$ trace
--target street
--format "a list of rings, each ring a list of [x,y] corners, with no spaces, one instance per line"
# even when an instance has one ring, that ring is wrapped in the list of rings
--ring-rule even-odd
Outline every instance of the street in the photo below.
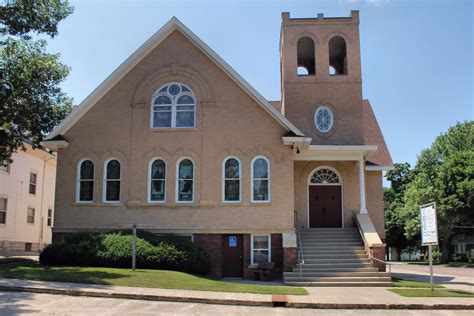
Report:
[[[0,292],[0,316],[29,314],[42,315],[116,315],[120,314],[127,315],[231,315],[401,315],[405,316],[412,315],[428,315],[432,316],[441,315],[472,315],[472,311],[461,311],[431,310],[427,311],[403,310],[318,310],[283,308],[236,306],[201,304],[193,303],[180,303],[121,299],[98,298],[67,296],[44,294],[37,294],[18,292]]]

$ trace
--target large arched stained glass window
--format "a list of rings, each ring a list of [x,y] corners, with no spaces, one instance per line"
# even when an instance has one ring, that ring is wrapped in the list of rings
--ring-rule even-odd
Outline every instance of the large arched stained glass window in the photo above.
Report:
[[[152,109],[151,128],[191,128],[195,127],[195,119],[196,103],[194,95],[190,88],[183,84],[179,83],[170,83],[160,89],[154,96],[152,104]]]

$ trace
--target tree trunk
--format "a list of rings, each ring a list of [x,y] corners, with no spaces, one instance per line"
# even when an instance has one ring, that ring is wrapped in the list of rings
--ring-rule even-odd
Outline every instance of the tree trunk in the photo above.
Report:
[[[396,248],[397,258],[397,260],[401,261],[401,254],[403,250],[403,249],[400,248]]]
[[[441,241],[441,247],[440,249],[442,254],[441,261],[443,263],[449,263],[450,255],[450,253],[449,252],[452,238],[455,236],[454,234],[450,232],[451,233],[446,233],[446,237]]]

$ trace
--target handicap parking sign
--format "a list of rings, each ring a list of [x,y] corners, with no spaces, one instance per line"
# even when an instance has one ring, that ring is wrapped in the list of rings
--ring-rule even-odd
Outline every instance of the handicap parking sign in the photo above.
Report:
[[[237,236],[229,236],[229,247],[235,248],[236,246],[237,248]]]

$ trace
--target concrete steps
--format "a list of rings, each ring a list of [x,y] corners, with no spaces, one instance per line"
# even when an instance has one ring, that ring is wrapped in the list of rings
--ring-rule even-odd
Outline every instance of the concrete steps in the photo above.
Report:
[[[373,267],[366,252],[360,235],[358,229],[350,228],[322,228],[320,229],[306,229],[301,232],[301,242],[303,249],[304,264],[298,264],[289,272],[284,272],[284,281],[286,285],[309,286],[391,286],[392,283],[388,273],[384,272],[379,272],[377,268]]]

